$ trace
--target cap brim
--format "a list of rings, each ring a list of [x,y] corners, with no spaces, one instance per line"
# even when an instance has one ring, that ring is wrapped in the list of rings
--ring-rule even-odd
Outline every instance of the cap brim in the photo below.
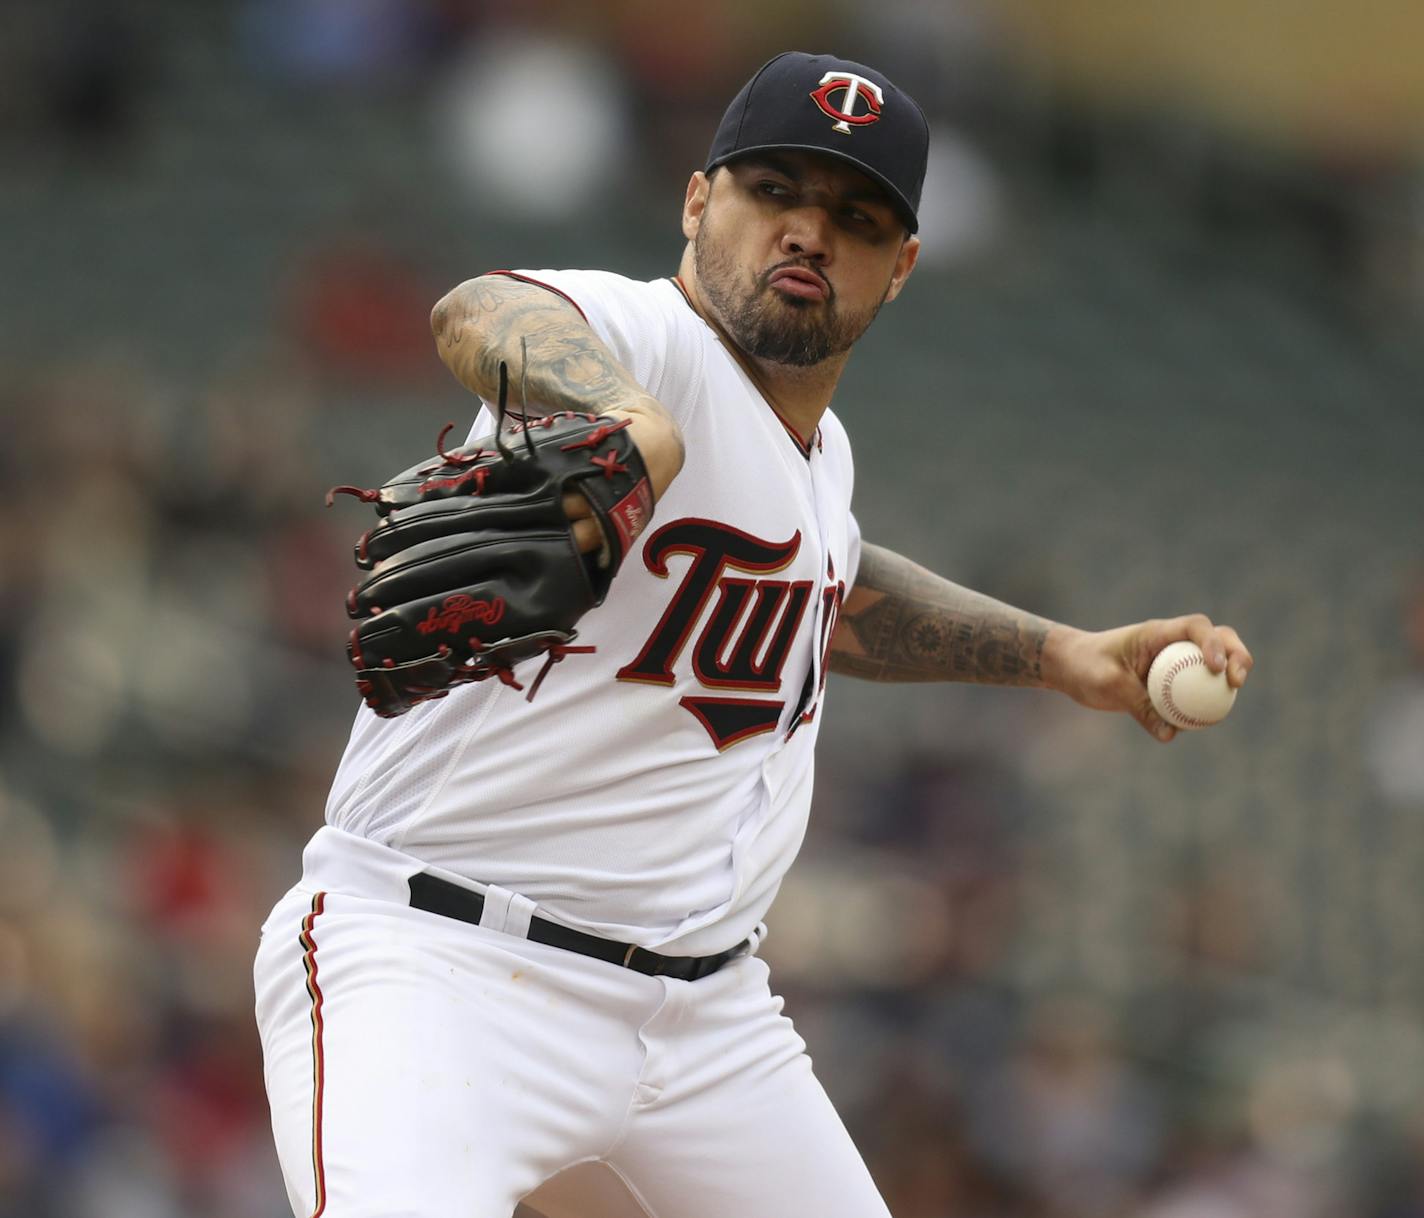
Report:
[[[817,144],[772,143],[738,149],[709,163],[704,172],[760,152],[785,151],[802,151],[827,156],[851,165],[873,181],[885,191],[891,204],[912,234],[918,232],[918,220],[914,209],[906,198],[884,175],[851,154],[836,151]]]

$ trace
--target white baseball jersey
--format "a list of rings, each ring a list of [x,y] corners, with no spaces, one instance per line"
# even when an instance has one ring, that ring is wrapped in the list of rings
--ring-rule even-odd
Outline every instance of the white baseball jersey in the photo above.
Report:
[[[852,461],[846,434],[830,411],[814,437],[796,437],[671,279],[644,283],[593,270],[518,273],[568,297],[641,385],[668,408],[684,430],[687,461],[624,562],[605,603],[580,621],[578,641],[597,650],[571,655],[552,668],[534,699],[494,681],[461,687],[392,721],[361,708],[327,805],[328,838],[365,837],[479,884],[494,884],[537,902],[540,916],[598,935],[677,955],[713,954],[746,939],[762,920],[801,842],[809,808],[828,642],[859,559],[859,534],[851,513]],[[516,675],[528,687],[543,661],[521,664]],[[493,429],[486,407],[472,435]]]

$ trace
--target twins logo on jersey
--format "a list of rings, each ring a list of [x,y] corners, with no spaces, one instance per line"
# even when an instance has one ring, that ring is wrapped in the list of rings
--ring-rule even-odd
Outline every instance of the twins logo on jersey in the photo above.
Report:
[[[781,693],[783,671],[814,591],[813,581],[770,578],[793,563],[802,545],[799,530],[785,542],[768,542],[725,524],[687,517],[658,528],[643,549],[645,565],[659,579],[669,576],[668,558],[681,553],[693,559],[661,618],[635,659],[618,670],[618,679],[671,686],[677,681],[673,670],[715,590],[719,597],[691,649],[693,677],[706,689],[758,696],[716,694],[684,696],[679,704],[700,721],[719,750],[777,727],[786,703]],[[834,622],[845,589],[830,572],[831,584],[822,593],[821,685]],[[815,712],[807,708],[816,694],[810,673],[793,723],[808,722]]]

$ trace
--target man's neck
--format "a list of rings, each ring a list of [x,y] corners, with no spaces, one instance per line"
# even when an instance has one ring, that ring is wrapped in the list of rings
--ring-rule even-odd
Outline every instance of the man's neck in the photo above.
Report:
[[[677,278],[693,308],[717,335],[724,346],[737,361],[762,395],[787,425],[808,444],[827,408],[849,357],[849,351],[839,354],[811,367],[797,367],[757,358],[742,350],[722,324],[702,294],[689,256],[685,259]]]

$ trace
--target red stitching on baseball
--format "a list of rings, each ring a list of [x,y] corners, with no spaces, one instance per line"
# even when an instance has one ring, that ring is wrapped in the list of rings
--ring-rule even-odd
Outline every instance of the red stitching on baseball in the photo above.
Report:
[[[1206,721],[1187,714],[1177,705],[1172,697],[1172,688],[1175,677],[1186,668],[1194,666],[1204,666],[1204,657],[1189,655],[1178,661],[1169,668],[1163,678],[1162,699],[1167,709],[1179,717],[1179,721],[1174,725],[1195,728],[1211,726],[1214,721]]]

